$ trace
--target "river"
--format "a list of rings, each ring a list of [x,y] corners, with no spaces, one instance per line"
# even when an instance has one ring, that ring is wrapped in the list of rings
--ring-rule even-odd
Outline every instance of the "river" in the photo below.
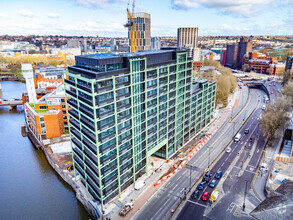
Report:
[[[20,127],[24,122],[24,112],[22,106],[18,106],[16,110],[9,112],[9,107],[0,107],[0,219],[53,219],[89,219],[90,217],[80,202],[76,199],[75,194],[70,185],[63,181],[46,160],[45,156],[42,150],[36,150],[27,137],[22,137]],[[25,84],[19,82],[1,81],[2,89],[2,93],[0,90],[0,98],[2,94],[2,99],[6,99],[21,98],[21,94],[25,89]]]

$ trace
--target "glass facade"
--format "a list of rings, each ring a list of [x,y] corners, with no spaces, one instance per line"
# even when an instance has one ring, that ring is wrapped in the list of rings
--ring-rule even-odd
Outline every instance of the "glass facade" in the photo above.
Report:
[[[192,71],[191,60],[187,59],[187,51],[170,51],[171,55],[168,64],[159,61],[154,65],[155,60],[151,54],[144,56],[126,56],[123,66],[127,66],[127,69],[118,74],[110,71],[103,75],[97,71],[96,77],[84,76],[85,72],[80,75],[74,65],[70,69],[65,80],[66,94],[72,98],[68,102],[68,112],[71,117],[69,122],[73,153],[73,158],[75,175],[79,174],[88,192],[103,205],[118,195],[142,175],[148,172],[148,157],[154,155],[167,159],[205,127],[210,121],[213,116],[215,104],[215,84],[206,80],[200,80],[193,85],[191,81]],[[152,65],[148,65],[148,59],[152,60]],[[91,63],[84,60],[86,64]]]

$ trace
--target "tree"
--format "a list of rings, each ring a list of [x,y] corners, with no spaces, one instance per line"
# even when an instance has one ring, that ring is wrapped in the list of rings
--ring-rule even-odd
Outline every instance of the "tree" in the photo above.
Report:
[[[280,134],[288,124],[289,123],[291,107],[292,99],[286,96],[283,96],[274,102],[268,104],[267,109],[262,116],[260,123],[261,130],[263,134],[267,138],[269,142],[274,138]]]
[[[245,64],[242,66],[242,70],[245,72],[250,72],[250,68],[249,64]]]
[[[293,106],[293,83],[288,83],[288,85],[287,83],[282,91],[282,94],[286,97],[290,98],[292,102],[291,103],[292,108]]]
[[[282,84],[284,85],[288,83],[288,81],[292,79],[292,74],[290,70],[286,70],[288,71],[284,71],[283,77],[282,80]]]

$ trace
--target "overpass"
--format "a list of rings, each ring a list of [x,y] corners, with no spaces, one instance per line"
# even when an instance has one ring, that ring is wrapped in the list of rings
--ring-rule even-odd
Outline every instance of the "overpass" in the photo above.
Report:
[[[268,90],[265,85],[261,82],[260,81],[256,81],[246,82],[245,80],[246,85],[250,88],[255,88],[263,90],[270,99],[270,94]]]
[[[16,99],[4,100],[0,99],[0,107],[3,106],[9,106],[9,110],[11,110],[16,109],[17,105],[22,105],[23,103],[22,99]]]

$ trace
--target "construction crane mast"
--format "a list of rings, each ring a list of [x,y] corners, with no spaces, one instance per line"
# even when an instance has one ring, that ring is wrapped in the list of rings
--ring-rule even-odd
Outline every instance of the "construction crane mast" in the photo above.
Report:
[[[130,52],[135,52],[135,33],[134,14],[135,4],[135,0],[133,0],[132,5],[132,10],[131,14],[129,10],[127,7],[127,11],[128,21],[124,26],[128,28],[130,27]]]

